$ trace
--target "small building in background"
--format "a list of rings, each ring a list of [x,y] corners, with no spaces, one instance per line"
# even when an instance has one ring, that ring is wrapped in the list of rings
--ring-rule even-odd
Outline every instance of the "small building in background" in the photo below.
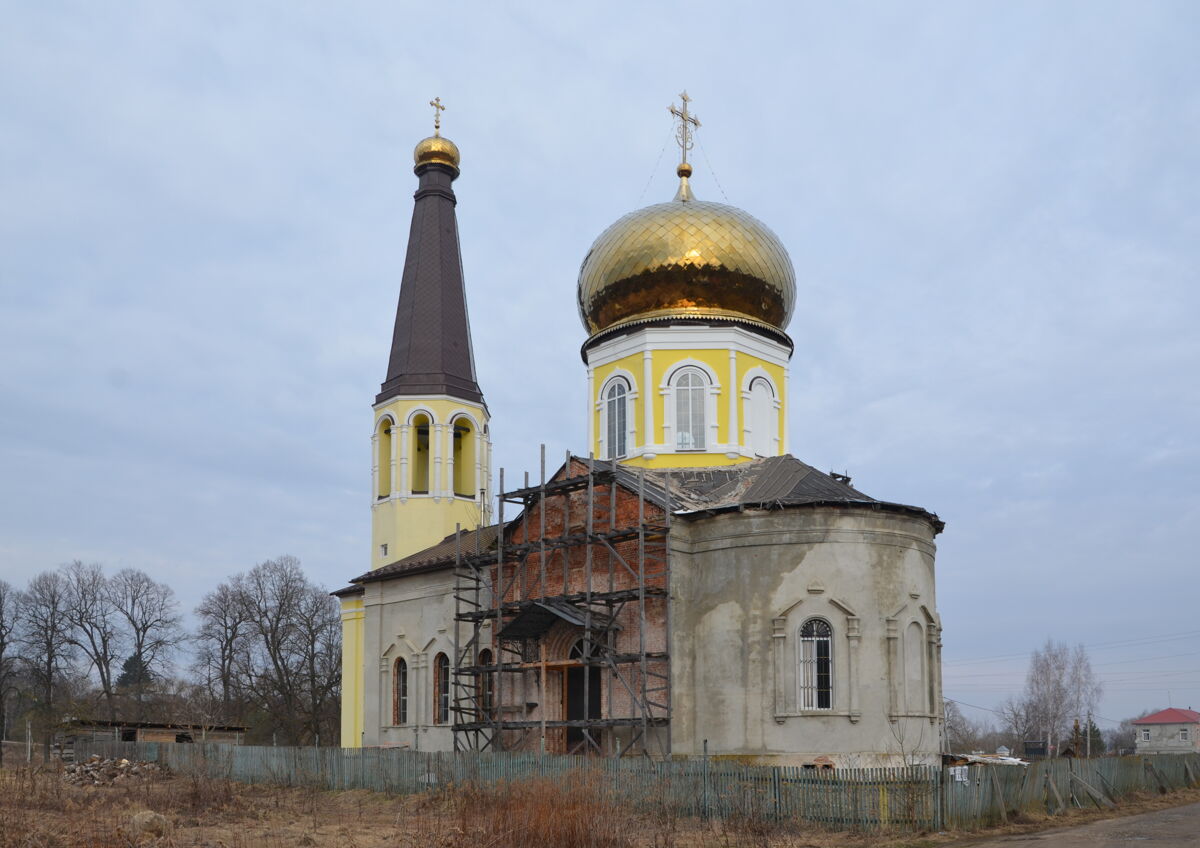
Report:
[[[245,726],[180,723],[166,723],[68,719],[55,737],[55,745],[65,759],[69,759],[77,740],[104,742],[143,742],[200,743],[241,745],[247,731]]]
[[[1195,753],[1200,752],[1200,713],[1189,709],[1169,708],[1133,721],[1137,754],[1156,754]]]

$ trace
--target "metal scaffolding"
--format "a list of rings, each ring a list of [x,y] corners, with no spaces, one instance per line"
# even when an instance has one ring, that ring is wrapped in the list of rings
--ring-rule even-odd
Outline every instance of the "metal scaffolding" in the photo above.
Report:
[[[499,522],[495,551],[477,548],[456,553],[453,701],[455,750],[534,750],[619,756],[630,753],[664,757],[670,755],[670,492],[667,484],[648,480],[645,470],[568,454],[562,471],[547,481],[545,450],[542,446],[540,482],[505,492],[504,471],[500,471]],[[505,505],[518,506],[516,518],[505,524]]]

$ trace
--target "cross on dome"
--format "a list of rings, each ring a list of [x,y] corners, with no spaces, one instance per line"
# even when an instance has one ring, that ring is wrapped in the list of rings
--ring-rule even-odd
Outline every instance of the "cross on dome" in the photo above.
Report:
[[[434,135],[436,137],[440,136],[440,114],[446,107],[440,102],[440,97],[436,97],[428,103],[430,106],[434,107],[435,111],[434,116],[434,126],[435,130]]]
[[[669,107],[669,113],[679,119],[679,125],[676,135],[677,140],[681,148],[682,164],[687,164],[687,152],[695,146],[692,138],[694,130],[702,125],[697,116],[689,113],[688,104],[692,101],[685,90],[679,95],[683,105],[681,110],[673,104]]]

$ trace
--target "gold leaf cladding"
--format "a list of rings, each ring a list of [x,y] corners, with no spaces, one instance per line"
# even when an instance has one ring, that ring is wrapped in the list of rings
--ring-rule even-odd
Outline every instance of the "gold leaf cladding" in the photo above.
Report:
[[[791,316],[795,297],[795,278],[790,258],[778,238],[764,224],[740,209],[711,202],[693,201],[656,204],[623,216],[596,239],[580,270],[578,293],[581,316],[590,334],[639,317],[743,317],[784,329]]]

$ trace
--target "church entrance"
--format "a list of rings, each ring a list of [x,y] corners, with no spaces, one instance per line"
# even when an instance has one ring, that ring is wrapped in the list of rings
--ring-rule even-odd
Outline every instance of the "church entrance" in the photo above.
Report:
[[[568,721],[597,720],[601,718],[601,667],[580,664],[566,668],[566,683],[564,695],[564,714]],[[590,747],[582,727],[568,727],[566,735],[567,753],[587,753]],[[571,649],[569,658],[580,661],[584,658],[583,643],[581,639]],[[588,733],[598,746],[602,743],[599,729],[589,728]]]

